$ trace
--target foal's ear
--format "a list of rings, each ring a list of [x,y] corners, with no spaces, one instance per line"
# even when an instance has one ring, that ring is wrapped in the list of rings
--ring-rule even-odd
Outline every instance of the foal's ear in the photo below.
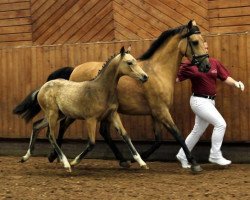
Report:
[[[127,50],[127,53],[130,53],[131,51],[131,45],[130,45]]]
[[[125,54],[125,50],[124,46],[123,46],[120,51],[121,56],[123,57]]]
[[[193,20],[190,20],[187,26],[189,30],[192,28],[193,24]]]

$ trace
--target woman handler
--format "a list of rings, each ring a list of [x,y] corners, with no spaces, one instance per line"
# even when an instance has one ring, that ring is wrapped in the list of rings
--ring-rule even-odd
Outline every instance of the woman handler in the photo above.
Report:
[[[211,141],[211,146],[209,158],[209,162],[214,163],[220,165],[230,165],[231,161],[223,157],[221,150],[222,143],[226,128],[226,123],[225,121],[215,106],[216,88],[216,80],[219,79],[225,83],[231,86],[244,90],[244,84],[240,81],[236,81],[230,76],[228,71],[219,61],[214,58],[209,58],[211,68],[208,73],[199,72],[197,67],[192,65],[189,61],[182,63],[176,80],[178,82],[183,81],[187,79],[191,79],[192,89],[192,95],[190,99],[190,105],[192,110],[195,114],[195,123],[193,129],[186,139],[185,142],[190,151],[192,150],[197,143],[210,123],[214,126]],[[191,168],[187,160],[183,149],[180,149],[176,157],[180,162],[183,168]],[[205,41],[205,46],[207,50],[209,49]]]

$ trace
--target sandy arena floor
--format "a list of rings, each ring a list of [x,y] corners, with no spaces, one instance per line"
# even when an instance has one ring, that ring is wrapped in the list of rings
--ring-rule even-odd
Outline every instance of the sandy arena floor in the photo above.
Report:
[[[228,200],[233,199],[246,200],[250,199],[250,164],[233,164],[228,168],[224,169],[212,164],[202,164],[204,171],[200,174],[194,175],[188,170],[182,169],[178,163],[154,162],[147,162],[150,168],[149,170],[140,169],[137,163],[133,163],[130,169],[124,169],[120,168],[117,162],[112,160],[101,160],[87,159],[82,161],[79,165],[74,168],[72,173],[67,172],[60,163],[49,163],[45,157],[33,157],[25,163],[19,163],[19,157],[0,157],[0,199],[13,199],[17,200],[36,199],[44,199],[48,200],[53,199],[72,199],[76,200],[81,199],[106,199],[110,200],[117,199],[122,200],[135,199],[148,200],[157,199],[180,199],[184,200],[189,199],[209,199],[213,200],[222,199]]]

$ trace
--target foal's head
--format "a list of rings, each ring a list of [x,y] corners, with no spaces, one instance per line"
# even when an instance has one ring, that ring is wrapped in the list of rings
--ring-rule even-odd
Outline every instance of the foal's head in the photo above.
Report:
[[[148,80],[148,76],[142,69],[138,64],[136,59],[130,54],[130,46],[128,50],[129,51],[125,51],[124,47],[122,47],[118,56],[120,56],[119,73],[122,75],[127,75],[133,78],[140,80],[141,82],[145,82]]]
[[[203,38],[199,29],[194,20],[191,20],[188,24],[186,28],[186,31],[183,31],[182,39],[179,44],[179,48],[182,54],[188,58],[191,62],[192,64],[197,66],[200,72],[204,72],[206,73],[209,71],[210,67],[207,50],[204,44],[205,40]]]

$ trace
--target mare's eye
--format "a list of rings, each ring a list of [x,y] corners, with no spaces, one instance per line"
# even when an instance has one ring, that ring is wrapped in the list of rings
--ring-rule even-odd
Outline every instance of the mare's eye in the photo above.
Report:
[[[199,41],[192,41],[192,43],[195,47],[196,46],[199,44]]]
[[[130,65],[134,64],[130,61],[127,61],[128,66],[129,65]]]

